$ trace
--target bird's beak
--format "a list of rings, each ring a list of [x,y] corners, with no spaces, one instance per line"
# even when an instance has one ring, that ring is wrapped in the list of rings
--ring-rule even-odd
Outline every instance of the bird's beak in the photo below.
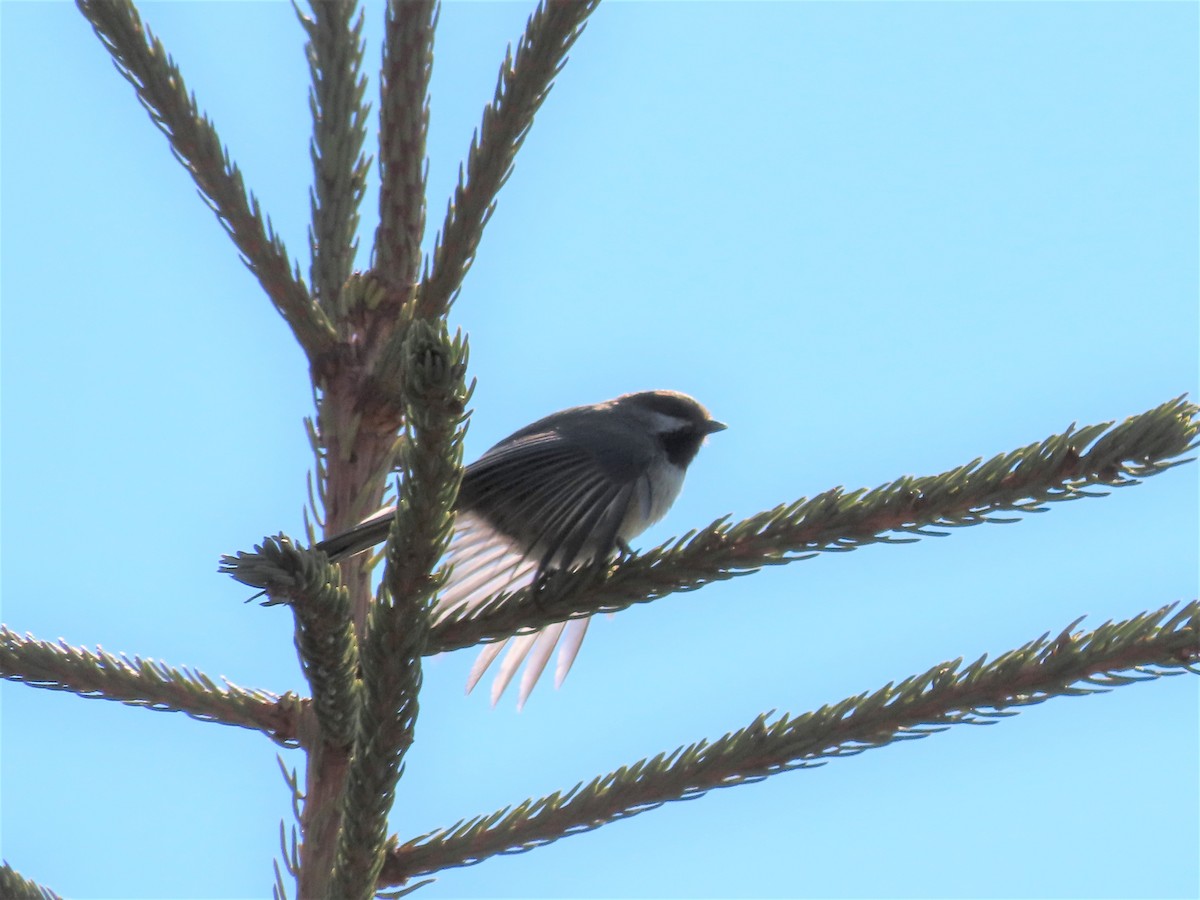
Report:
[[[716,420],[709,420],[704,427],[705,434],[710,434],[724,430],[728,427],[726,424]]]

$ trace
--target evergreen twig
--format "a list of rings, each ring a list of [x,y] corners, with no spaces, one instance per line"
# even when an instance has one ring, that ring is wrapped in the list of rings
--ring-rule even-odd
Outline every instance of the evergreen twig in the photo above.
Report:
[[[112,655],[99,648],[93,651],[21,636],[0,625],[0,677],[47,689],[67,691],[89,698],[104,699],[161,711],[181,711],[196,719],[258,730],[285,747],[298,745],[302,702],[292,693],[279,696],[260,690],[248,690],[226,682],[222,688],[207,676],[194,670],[174,668],[160,662]]]
[[[1114,687],[1200,669],[1200,601],[1194,600],[1175,612],[1177,603],[1123,621],[1106,623],[1089,632],[1075,632],[1079,618],[1052,639],[1048,633],[988,662],[986,656],[964,666],[962,658],[938,664],[923,673],[799,716],[758,716],[746,726],[711,742],[703,740],[632,764],[572,788],[467,820],[397,846],[389,855],[379,881],[382,888],[449,867],[475,864],[495,854],[520,852],[661,806],[668,801],[691,799],[713,789],[755,781],[782,772],[811,767],[897,741],[925,737],[958,724],[989,724],[1016,713],[1007,711],[1053,698],[1104,692]]]
[[[320,729],[317,740],[336,747],[348,748],[353,740],[357,719],[360,688],[358,650],[352,622],[348,591],[342,586],[338,567],[294,547],[282,536],[266,540],[254,549],[266,565],[292,571],[291,584],[284,588],[278,580],[272,580],[271,596],[263,605],[287,604],[292,610],[295,622],[295,642],[302,668],[312,690],[311,706]]]
[[[516,154],[533,124],[533,117],[551,89],[553,80],[566,63],[566,54],[582,32],[587,18],[600,0],[543,0],[529,20],[514,55],[511,46],[501,67],[492,103],[485,108],[480,127],[471,140],[464,174],[461,168],[453,199],[448,203],[446,217],[434,247],[431,271],[424,277],[419,293],[419,306],[423,315],[436,317],[448,308],[474,258],[484,228],[495,207],[496,197],[511,173]]]
[[[314,367],[321,370],[333,349],[333,326],[312,302],[297,267],[290,261],[285,245],[262,214],[257,199],[245,189],[240,169],[231,161],[208,117],[200,112],[193,94],[189,94],[180,71],[157,38],[143,24],[135,7],[127,0],[77,0],[77,4],[110,54],[118,71],[131,83],[152,121],[166,135],[175,156],[191,175],[203,197],[237,247],[245,263],[288,324]]]
[[[389,284],[407,286],[415,284],[419,273],[426,208],[426,142],[429,120],[428,86],[432,70],[433,40],[438,10],[432,0],[390,0],[387,11],[381,76],[380,143],[380,219],[375,238],[375,268]]]
[[[358,210],[364,193],[370,161],[362,156],[370,105],[363,103],[367,82],[361,72],[364,44],[362,36],[363,15],[356,2],[311,2],[312,17],[297,13],[309,39],[306,49],[311,79],[310,98],[314,137],[309,144],[314,173],[314,187],[310,192],[311,222],[309,233],[311,257],[311,279],[318,303],[328,312],[334,308],[343,285],[350,276],[357,247]]]
[[[264,540],[253,553],[223,558],[222,569],[236,571],[235,577],[244,583],[268,589],[270,597],[263,605],[288,604],[295,618],[296,643],[303,669],[315,696],[312,705],[318,727],[316,734],[306,733],[303,742],[309,753],[305,802],[299,813],[304,839],[300,856],[298,894],[303,897],[327,895],[341,812],[339,805],[360,714],[363,690],[359,678],[358,640],[353,623],[349,591],[342,585],[339,570],[322,554],[314,554],[296,548],[282,535]]]

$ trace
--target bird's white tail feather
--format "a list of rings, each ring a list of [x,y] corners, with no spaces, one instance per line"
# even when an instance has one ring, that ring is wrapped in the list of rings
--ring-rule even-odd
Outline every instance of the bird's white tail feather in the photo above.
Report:
[[[544,670],[565,627],[566,622],[559,622],[546,627],[537,633],[531,653],[526,663],[519,686],[517,707],[520,711]]]
[[[567,633],[560,646],[556,665],[554,685],[556,689],[561,687],[575,660],[587,631],[591,617],[579,619],[571,619],[567,624]]]
[[[466,687],[466,693],[470,693],[494,660],[506,646],[507,641],[498,641],[486,645],[479,653],[468,676]]]
[[[474,613],[498,593],[515,591],[532,583],[537,573],[537,562],[526,557],[508,540],[471,513],[460,513],[445,561],[453,567],[450,578],[433,611],[434,621]],[[566,631],[567,639],[560,651],[556,667],[555,687],[561,683],[578,653],[588,620],[575,620],[570,623],[558,623],[544,629],[486,645],[480,652],[469,673],[465,690],[471,692],[495,660],[506,651],[492,685],[491,700],[494,705],[510,684],[521,664],[529,657],[518,688],[518,710],[522,707],[542,674],[561,635]]]
[[[497,703],[500,697],[511,681],[517,670],[535,644],[542,636],[542,632],[534,632],[510,637],[506,643],[508,648],[499,670],[493,681],[490,700],[493,706]]]

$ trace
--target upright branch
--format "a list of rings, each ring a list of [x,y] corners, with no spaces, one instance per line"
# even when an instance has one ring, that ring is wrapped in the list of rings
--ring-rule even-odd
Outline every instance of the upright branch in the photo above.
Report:
[[[402,346],[414,304],[401,302],[392,315],[381,314],[387,291],[370,275],[352,274],[341,292],[337,323],[346,340],[339,347],[339,366],[316,386],[316,419],[308,426],[316,464],[316,492],[324,509],[318,514],[327,535],[346,530],[380,508],[387,481],[404,438],[396,435],[403,426],[403,371],[388,371],[391,360],[402,353],[381,353],[394,347],[393,341]],[[350,592],[352,615],[358,637],[363,637],[371,594],[369,560],[363,555],[343,561],[343,582]],[[364,318],[375,324],[364,329]]]
[[[265,566],[289,572],[288,583],[273,579],[269,599],[264,605],[287,604],[292,608],[295,624],[295,642],[302,669],[312,692],[310,708],[316,720],[316,730],[303,735],[305,745],[311,748],[326,746],[345,751],[352,744],[357,721],[360,691],[358,649],[352,623],[348,593],[341,584],[338,569],[323,556],[299,550],[281,537],[267,540],[255,549]]]
[[[484,227],[495,208],[496,196],[512,171],[514,158],[531,127],[535,113],[551,89],[554,78],[566,63],[567,52],[582,32],[588,15],[596,8],[600,0],[544,0],[530,18],[514,55],[511,46],[501,67],[492,103],[484,111],[481,126],[471,140],[464,174],[461,168],[453,200],[448,205],[444,225],[435,245],[432,269],[424,279],[419,292],[419,307],[423,315],[436,316],[449,307],[475,255]]]
[[[128,0],[77,0],[77,4],[110,54],[118,70],[130,82],[155,125],[167,136],[174,155],[191,175],[203,197],[237,247],[245,264],[253,273],[302,346],[314,371],[321,371],[331,364],[334,338],[332,324],[312,302],[298,270],[268,220],[263,217],[257,199],[245,189],[241,173],[223,147],[210,120],[200,112],[194,97],[188,91],[178,68],[154,35],[142,24],[139,14]]]
[[[363,102],[367,83],[360,71],[364,49],[362,36],[363,16],[356,4],[349,2],[321,2],[314,0],[311,17],[298,15],[309,38],[306,50],[311,77],[310,102],[314,136],[309,146],[315,177],[310,199],[312,221],[309,230],[311,258],[311,279],[318,303],[329,312],[350,274],[357,248],[356,230],[370,162],[362,154],[370,105]]]
[[[462,440],[469,392],[464,381],[467,353],[465,340],[448,338],[444,322],[415,321],[409,330],[405,385],[408,397],[408,427],[412,437],[401,453],[402,488],[388,544],[386,573],[377,603],[373,604],[362,656],[364,697],[343,806],[343,818],[332,896],[370,900],[384,860],[387,820],[404,756],[413,739],[421,680],[421,660],[427,640],[429,610],[446,574],[435,570],[450,540],[454,522],[454,506],[461,477]]]
[[[434,32],[437,14],[433,0],[389,0],[387,11],[381,75],[379,224],[376,232],[374,269],[387,284],[403,288],[415,284],[419,273],[426,208],[426,144],[429,121],[428,87],[432,69]]]

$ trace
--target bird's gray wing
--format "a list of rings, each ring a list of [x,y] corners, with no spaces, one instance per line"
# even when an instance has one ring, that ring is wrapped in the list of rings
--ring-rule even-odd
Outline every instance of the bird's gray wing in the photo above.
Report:
[[[479,512],[497,530],[528,549],[543,567],[563,568],[611,551],[629,500],[625,489],[645,468],[649,460],[649,448],[628,440],[623,445],[602,430],[597,430],[586,448],[582,442],[555,431],[513,435],[465,469],[458,505],[460,510]],[[315,544],[335,562],[386,541],[395,505],[378,511],[352,528]]]
[[[608,555],[616,546],[619,530],[627,512],[635,483],[646,465],[616,467],[586,444],[552,431],[508,440],[467,468],[459,497],[460,510],[474,512],[536,559],[542,569],[566,568]]]
[[[643,468],[622,459],[612,466],[612,454],[599,457],[583,445],[554,431],[513,436],[466,469],[459,497],[459,524],[447,559],[455,565],[449,584],[435,607],[435,616],[479,608],[491,595],[529,585],[540,571],[575,566],[610,555],[616,547],[618,532],[642,479],[635,477]],[[588,625],[587,618],[558,624],[484,647],[467,679],[469,692],[506,647],[490,696],[494,704],[513,679],[522,662],[527,662],[518,688],[518,707],[523,706],[562,636],[566,635],[558,654],[555,682],[560,684],[573,663]]]

